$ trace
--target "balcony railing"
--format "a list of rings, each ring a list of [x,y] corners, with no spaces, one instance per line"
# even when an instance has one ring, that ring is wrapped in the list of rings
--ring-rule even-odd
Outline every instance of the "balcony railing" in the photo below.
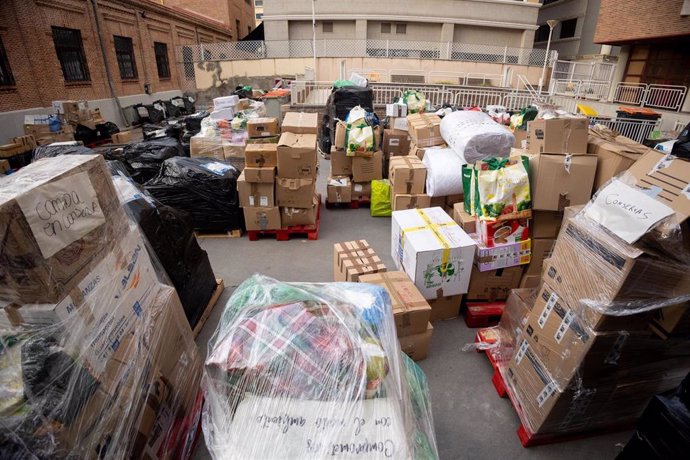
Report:
[[[626,104],[669,110],[680,111],[683,105],[687,91],[687,87],[674,85],[663,85],[636,83],[619,83],[616,87],[613,100],[615,102]]]

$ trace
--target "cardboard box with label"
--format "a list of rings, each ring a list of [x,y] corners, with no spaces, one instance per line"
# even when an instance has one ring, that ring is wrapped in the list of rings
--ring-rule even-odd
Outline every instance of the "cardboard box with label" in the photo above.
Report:
[[[422,113],[407,115],[408,130],[411,140],[417,147],[429,147],[443,144],[443,140],[440,131],[440,125],[441,121],[438,115]]]
[[[458,295],[444,296],[429,300],[429,304],[431,308],[431,321],[434,322],[457,318],[459,315],[463,294]]]
[[[327,184],[327,203],[349,203],[353,201],[352,194],[352,185],[349,177],[329,177]]]
[[[389,294],[398,337],[424,333],[431,316],[431,308],[414,284],[404,272],[398,271],[380,273],[359,276],[360,282],[378,285],[384,288]]]
[[[366,201],[370,200],[371,196],[371,182],[359,182],[361,183],[352,182],[352,200],[357,201]]]
[[[557,238],[563,219],[563,212],[553,211],[532,211],[532,220],[530,223],[532,238],[537,239],[553,239]]]
[[[281,229],[281,216],[279,207],[275,206],[276,207],[247,207],[243,208],[246,229],[249,231],[277,230]]]
[[[527,148],[527,130],[517,129],[516,130],[512,132],[515,138],[514,148],[520,149],[524,149]]]
[[[247,130],[249,138],[258,138],[276,136],[281,132],[276,118],[261,117],[259,118],[250,118],[247,122]]]
[[[576,155],[528,154],[532,201],[533,210],[556,211],[562,211],[565,207],[586,204],[592,196],[592,188],[597,166],[597,157],[592,155]]]
[[[313,196],[315,192],[315,180],[310,178],[284,178],[280,177],[276,179],[276,201],[278,206],[284,207],[307,208],[311,208],[312,204]]]
[[[418,158],[414,156],[391,157],[389,164],[389,177],[392,186],[391,189],[393,193],[408,194],[423,194],[425,188],[427,169]]]
[[[133,134],[131,130],[127,130],[129,131],[122,131],[112,135],[111,140],[113,144],[127,144],[133,141]]]
[[[542,276],[544,261],[550,257],[555,243],[555,239],[531,239],[531,260],[525,271],[525,275],[529,276],[533,275],[538,277]]]
[[[347,155],[344,150],[339,150],[332,146],[331,151],[330,163],[331,165],[331,176],[348,176],[352,175],[352,167],[353,157]]]
[[[647,147],[621,135],[616,136],[612,134],[601,132],[596,130],[590,129],[589,134],[588,153],[596,155],[598,159],[597,171],[594,182],[594,190],[596,191],[601,187],[609,180],[620,173],[628,169],[650,149]]]
[[[433,332],[433,327],[431,323],[427,323],[426,332],[404,336],[399,336],[398,339],[402,352],[409,356],[409,357],[415,361],[420,361],[426,359],[428,352],[431,339]]]
[[[247,144],[244,150],[245,166],[248,167],[277,167],[277,152],[278,148],[277,144]]]
[[[362,275],[379,273],[387,271],[385,266],[379,257],[370,246],[366,240],[349,241],[334,244],[334,281],[344,281],[357,282]]]
[[[383,135],[383,142],[382,149],[384,153],[390,156],[405,156],[409,154],[411,140],[407,131],[404,131],[392,129],[385,129]]]
[[[312,134],[295,134],[288,132],[284,132],[281,137],[277,147],[277,158],[278,176],[282,178],[316,178],[318,160],[316,150],[316,136]]]
[[[423,194],[394,194],[391,198],[391,205],[393,211],[418,208],[421,209],[430,207],[431,201],[429,195]]]
[[[288,112],[284,116],[281,128],[283,133],[306,134],[311,134],[315,135],[318,134],[318,113]]]
[[[286,207],[280,208],[281,220],[282,227],[305,226],[314,225],[316,222],[319,210],[321,199],[320,195],[315,194],[313,198],[313,203],[311,208],[298,208]]]
[[[266,184],[270,183],[274,183],[276,175],[275,172],[275,167],[245,167],[242,173],[245,177],[245,180],[250,183],[262,183]]]
[[[511,290],[518,288],[522,275],[522,267],[518,266],[482,272],[475,267],[473,267],[468,290],[466,297],[469,300],[483,300],[494,301],[507,299]]]
[[[381,151],[375,151],[371,157],[362,157],[358,156],[352,158],[352,173],[353,181],[358,182],[369,182],[373,180],[380,180],[383,176],[383,155]]]
[[[557,118],[547,120],[541,119],[532,121],[528,123],[527,135],[527,148],[530,153],[539,154],[559,154],[582,155],[587,154],[588,130],[588,118]]]
[[[263,207],[263,208],[276,206],[275,205],[274,181],[265,183],[259,182],[250,182],[245,179],[246,170],[242,172],[237,180],[237,188],[241,207]]]
[[[479,242],[477,236],[477,250],[475,263],[479,271],[486,271],[515,266],[528,264],[531,259],[531,240],[526,240],[521,242],[498,244],[490,248],[483,245]]]
[[[476,221],[475,217],[470,215],[464,211],[464,202],[458,202],[453,205],[453,219],[466,233],[471,234],[476,233]]]
[[[469,281],[476,243],[439,207],[433,208],[396,211],[392,213],[391,254],[397,267],[407,273],[427,300],[467,293]]]

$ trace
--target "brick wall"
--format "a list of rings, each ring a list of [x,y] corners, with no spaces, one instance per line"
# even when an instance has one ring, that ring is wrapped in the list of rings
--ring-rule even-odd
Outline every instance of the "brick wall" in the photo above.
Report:
[[[199,14],[222,22],[232,30],[233,40],[240,39],[248,34],[248,27],[255,28],[254,8],[254,4],[253,0],[163,0],[165,5],[167,5],[195,12]],[[239,20],[240,27],[238,31],[236,26],[236,20]]]
[[[665,0],[661,1],[643,0],[601,0],[598,22],[594,38],[595,43],[613,44],[626,42],[684,35],[690,35],[690,17],[681,17],[680,12],[684,0]]]
[[[1,0],[0,5],[0,35],[6,50],[16,85],[10,88],[0,88],[0,112],[50,106],[52,101],[69,99],[84,100],[111,98],[106,78],[106,72],[100,46],[93,8],[88,0],[61,0],[57,2],[49,0]],[[100,25],[108,62],[116,94],[120,96],[143,94],[145,82],[150,84],[152,92],[175,90],[183,87],[181,68],[176,62],[176,48],[179,45],[201,42],[228,41],[231,36],[230,30],[222,24],[217,25],[201,19],[197,20],[189,13],[181,14],[170,8],[164,8],[147,0],[99,1]],[[65,82],[52,39],[52,26],[80,29],[90,77],[90,82],[77,83]],[[114,46],[113,34],[132,38],[138,78],[124,82],[120,77]],[[171,77],[163,80],[158,77],[153,41],[167,43]]]

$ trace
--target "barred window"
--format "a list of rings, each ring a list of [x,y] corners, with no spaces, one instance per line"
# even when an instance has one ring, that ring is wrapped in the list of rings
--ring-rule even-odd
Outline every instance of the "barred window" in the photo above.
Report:
[[[7,54],[1,37],[0,38],[0,86],[11,86],[15,84],[15,82],[9,63]]]
[[[136,65],[133,48],[132,38],[119,36],[114,36],[114,41],[117,60],[121,78],[123,79],[136,79],[138,75]]]
[[[52,32],[53,40],[57,55],[60,62],[64,78],[66,82],[71,82],[90,81],[90,77],[83,47],[83,43],[80,30],[57,27],[52,27]]]
[[[168,55],[167,44],[159,42],[154,42],[154,51],[155,55],[158,74],[160,79],[170,78],[170,68],[169,64]]]

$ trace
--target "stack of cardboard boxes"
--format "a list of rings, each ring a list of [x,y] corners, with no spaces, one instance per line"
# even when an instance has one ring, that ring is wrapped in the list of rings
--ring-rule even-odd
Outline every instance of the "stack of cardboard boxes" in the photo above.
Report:
[[[391,207],[393,211],[398,210],[418,208],[426,208],[431,207],[431,200],[429,196],[424,193],[426,180],[426,168],[422,163],[420,159],[415,156],[408,155],[406,156],[396,156],[391,158],[389,164],[389,179],[391,183]]]
[[[55,132],[51,131],[49,123],[51,117],[47,115],[25,115],[24,120],[24,129],[25,135],[33,136],[37,145],[47,145],[56,142],[61,142],[74,141],[74,130],[71,124],[62,124],[60,131]]]

